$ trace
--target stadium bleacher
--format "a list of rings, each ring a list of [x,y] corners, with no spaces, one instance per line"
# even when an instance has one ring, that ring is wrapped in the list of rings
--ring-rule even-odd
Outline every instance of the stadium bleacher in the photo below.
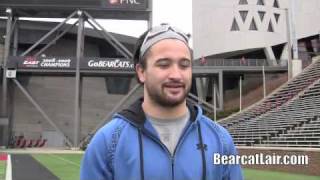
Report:
[[[306,68],[304,71],[294,78],[283,85],[264,99],[243,111],[218,122],[228,129],[233,138],[236,145],[257,146],[273,146],[296,147],[320,147],[320,60],[317,60]]]

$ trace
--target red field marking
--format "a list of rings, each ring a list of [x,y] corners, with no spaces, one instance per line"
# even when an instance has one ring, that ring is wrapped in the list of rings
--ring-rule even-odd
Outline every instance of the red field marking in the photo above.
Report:
[[[0,161],[7,161],[7,154],[0,154]]]

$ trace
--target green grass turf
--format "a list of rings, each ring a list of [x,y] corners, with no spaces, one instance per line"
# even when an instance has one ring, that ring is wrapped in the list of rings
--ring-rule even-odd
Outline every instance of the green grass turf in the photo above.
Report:
[[[260,170],[248,169],[244,169],[244,174],[245,180],[320,180],[320,176],[311,176],[299,174],[289,173],[282,172],[268,171]]]
[[[42,164],[61,180],[74,180],[79,179],[80,168],[80,164],[82,156],[82,154],[34,154],[33,157]]]
[[[6,165],[6,162],[4,161],[0,161],[0,180],[5,180]]]
[[[41,163],[54,174],[62,180],[72,180],[79,179],[80,165],[82,154],[34,154],[33,157]],[[286,173],[282,172],[268,171],[249,169],[244,169],[244,174],[245,180],[302,180],[320,180],[320,176],[309,176],[300,174]]]

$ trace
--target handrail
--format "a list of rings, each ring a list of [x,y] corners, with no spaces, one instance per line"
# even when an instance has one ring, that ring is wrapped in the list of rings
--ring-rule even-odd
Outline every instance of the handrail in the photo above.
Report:
[[[193,65],[196,66],[274,66],[268,64],[268,60],[266,59],[244,59],[246,58],[238,59],[222,59],[216,58],[218,59],[208,58],[200,58],[202,59],[197,59],[193,61]],[[279,67],[281,66],[279,65],[278,65]],[[276,61],[278,61],[277,59]]]
[[[202,106],[205,110],[209,112],[213,112],[215,107],[211,104],[202,99],[195,95],[191,93],[190,94],[189,92],[188,97],[191,101],[199,102],[197,103]]]

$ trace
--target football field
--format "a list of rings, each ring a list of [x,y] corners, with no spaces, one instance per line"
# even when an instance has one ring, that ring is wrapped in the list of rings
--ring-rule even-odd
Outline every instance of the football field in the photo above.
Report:
[[[53,154],[55,153],[50,154],[46,153],[47,154],[31,154],[31,156],[39,162],[61,180],[74,180],[79,179],[80,165],[83,154]],[[269,180],[273,179],[286,180],[320,180],[320,176],[310,176],[299,174],[279,172],[248,169],[244,169],[244,174],[245,180]],[[5,180],[5,161],[0,161],[0,180]]]
[[[6,168],[5,165],[6,165],[5,161],[0,161],[0,180],[4,180],[5,178],[5,172]]]
[[[79,179],[79,171],[82,154],[51,154],[49,155],[43,154],[32,155],[58,177],[64,180],[70,180]],[[310,176],[298,174],[278,172],[267,171],[250,169],[244,169],[245,180],[268,180],[272,179],[287,180],[320,180],[320,176]]]
[[[32,156],[43,165],[48,169],[61,180],[74,180],[79,179],[80,165],[82,154],[33,154]]]
[[[271,171],[267,171],[251,169],[244,169],[244,174],[245,180],[285,180],[320,180],[320,176],[309,176],[300,174],[288,173]]]

